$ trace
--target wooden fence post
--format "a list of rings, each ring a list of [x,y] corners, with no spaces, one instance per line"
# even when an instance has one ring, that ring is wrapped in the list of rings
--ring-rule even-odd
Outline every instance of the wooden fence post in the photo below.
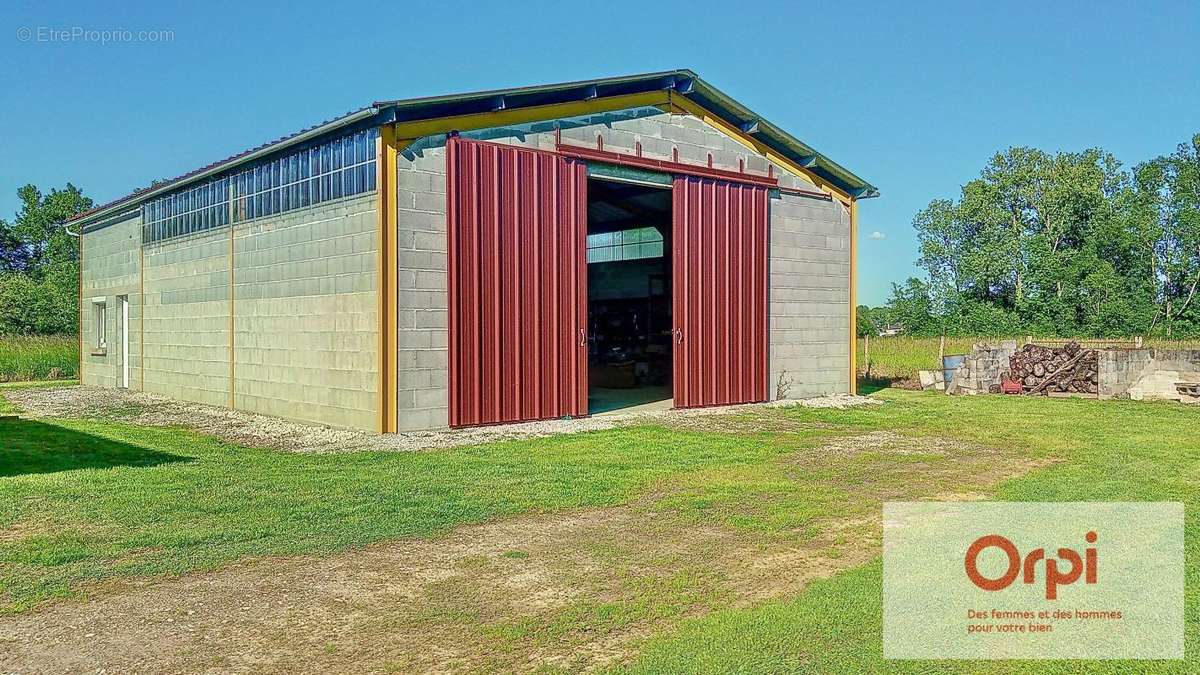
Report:
[[[864,336],[864,351],[865,373],[867,378],[869,379],[871,370],[870,351],[870,335],[868,334]]]

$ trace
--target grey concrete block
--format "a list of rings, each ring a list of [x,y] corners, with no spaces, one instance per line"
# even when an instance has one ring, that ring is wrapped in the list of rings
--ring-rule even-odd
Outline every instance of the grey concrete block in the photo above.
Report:
[[[414,209],[422,211],[426,211],[438,213],[445,213],[447,206],[447,198],[444,193],[422,192],[416,192],[415,196]]]
[[[416,171],[407,171],[402,169],[398,173],[398,180],[397,184],[399,189],[403,189],[410,190],[414,192],[432,192],[431,174],[426,172]]]
[[[445,233],[429,232],[416,232],[415,239],[415,248],[419,250],[443,252],[447,250],[447,242]]]

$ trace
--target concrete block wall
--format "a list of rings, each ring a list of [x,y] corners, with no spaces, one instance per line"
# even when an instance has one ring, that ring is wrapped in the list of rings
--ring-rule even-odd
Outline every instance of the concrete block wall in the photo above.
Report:
[[[227,406],[229,399],[229,274],[230,264],[228,227],[149,244],[143,249],[145,298],[143,336],[145,355],[144,391],[183,400],[219,406]]]
[[[1130,350],[1112,349],[1098,351],[1099,398],[1129,398],[1135,400],[1178,400],[1182,398],[1176,387],[1177,382],[1200,382],[1200,350],[1147,349]]]
[[[401,156],[398,165],[397,193],[398,215],[398,350],[397,425],[400,431],[445,427],[448,423],[447,319],[448,308],[447,261],[446,179],[444,146],[424,151],[420,156]]]
[[[1149,349],[1102,349],[1097,351],[1098,397],[1102,399],[1129,397],[1129,389],[1150,370],[1153,359],[1153,350]]]
[[[1171,349],[1153,348],[1154,365],[1159,368],[1189,372],[1200,371],[1200,349]]]
[[[378,417],[378,246],[377,195],[369,193],[236,225],[234,236],[234,402],[237,409],[304,421],[375,430]]]
[[[770,345],[768,390],[772,398],[809,396],[849,391],[849,214],[839,202],[782,193],[771,201],[770,244]],[[398,425],[402,431],[445,426],[447,420],[446,277],[446,168],[443,144],[424,138],[418,149],[403,152],[398,167],[399,256]],[[693,116],[656,112],[642,116],[598,115],[563,123],[562,141],[594,147],[597,135],[603,136],[605,149],[631,153],[639,142],[646,157],[671,158],[672,148],[678,147],[681,161],[705,165],[711,152],[714,167],[737,170],[743,160],[748,171],[766,173],[770,162],[744,145]],[[551,123],[538,123],[539,131],[492,129],[462,134],[466,137],[553,151],[556,142]],[[773,170],[783,188],[815,189],[811,182],[776,165]]]
[[[840,202],[782,193],[780,198],[771,200],[769,256],[769,299],[770,345],[768,390],[772,399],[789,399],[849,391],[849,213]]]
[[[135,216],[84,233],[84,259],[81,292],[82,300],[80,308],[82,323],[82,382],[88,385],[114,387],[119,386],[121,373],[121,355],[120,311],[116,296],[127,295],[129,300],[129,329],[130,389],[140,389],[142,359],[139,339],[141,325],[140,264],[141,217]],[[105,355],[93,355],[97,342],[92,298],[104,298],[106,305],[106,330],[108,349]]]
[[[377,195],[370,193],[235,225],[231,264],[230,228],[222,228],[151,244],[142,249],[140,216],[85,233],[83,279],[84,383],[116,387],[119,381],[117,294],[130,296],[131,386],[182,400],[220,406],[230,404],[230,337],[231,297],[234,316],[233,385],[235,408],[310,422],[374,430],[377,424],[378,388]],[[96,339],[90,299],[106,297],[109,348],[106,356],[87,355]],[[235,293],[230,294],[232,263]]]

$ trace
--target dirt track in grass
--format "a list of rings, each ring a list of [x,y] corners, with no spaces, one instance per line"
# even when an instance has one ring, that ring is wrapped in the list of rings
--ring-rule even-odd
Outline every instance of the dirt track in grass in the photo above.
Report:
[[[591,667],[626,654],[627,644],[663,623],[652,609],[643,616],[614,617],[615,626],[598,617],[606,607],[660,600],[705,605],[709,599],[736,605],[801,590],[807,581],[866,560],[865,554],[828,558],[819,539],[804,547],[761,550],[739,533],[719,527],[661,528],[651,518],[624,507],[530,518],[463,529],[436,541],[393,543],[332,557],[259,560],[177,579],[114,583],[95,589],[88,601],[63,603],[33,614],[0,620],[1,670],[23,672],[93,671],[100,666],[111,672],[238,671],[315,672],[525,669],[554,664],[569,668]],[[680,581],[688,586],[680,600],[669,588]]]
[[[766,509],[780,495],[758,494],[720,508],[712,518],[673,508],[670,497],[682,488],[671,482],[627,506],[534,515],[461,528],[439,539],[391,542],[336,555],[249,560],[214,571],[173,578],[119,580],[89,588],[86,600],[62,601],[25,614],[0,618],[0,672],[393,672],[562,669],[589,670],[624,661],[636,653],[641,640],[687,617],[799,593],[811,581],[866,562],[880,552],[879,500],[902,498],[975,498],[990,491],[998,482],[1045,464],[995,450],[937,438],[915,438],[875,431],[786,455],[767,469],[794,478],[825,461],[859,467],[826,474],[818,483],[853,496],[836,514],[819,518],[803,533],[734,527],[720,515]]]

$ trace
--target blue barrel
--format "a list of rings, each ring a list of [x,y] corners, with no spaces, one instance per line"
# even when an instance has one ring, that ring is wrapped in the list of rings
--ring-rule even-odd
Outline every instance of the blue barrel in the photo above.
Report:
[[[953,378],[953,374],[965,361],[967,355],[944,355],[942,361],[944,381],[948,387]]]

